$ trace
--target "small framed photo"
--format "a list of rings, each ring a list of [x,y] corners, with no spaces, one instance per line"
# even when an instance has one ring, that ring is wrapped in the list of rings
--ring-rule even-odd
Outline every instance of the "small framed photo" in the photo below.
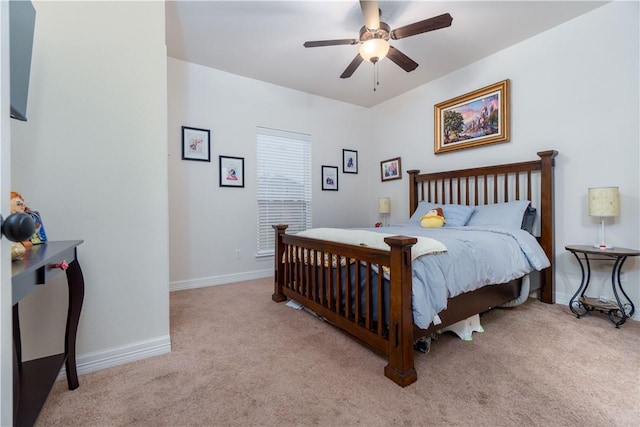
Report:
[[[338,166],[328,166],[322,165],[322,190],[338,191]]]
[[[343,173],[347,173],[358,174],[358,155],[357,151],[345,149],[343,149]]]
[[[190,160],[210,162],[210,130],[206,129],[202,129],[183,126],[182,129],[182,160]]]
[[[401,179],[401,161],[400,157],[389,159],[390,160],[381,161],[381,181],[388,181],[392,180]]]
[[[237,187],[244,188],[244,158],[239,157],[219,156],[219,187]]]

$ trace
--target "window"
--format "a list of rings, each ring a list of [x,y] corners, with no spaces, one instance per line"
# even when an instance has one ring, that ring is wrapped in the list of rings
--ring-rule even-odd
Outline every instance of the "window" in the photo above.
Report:
[[[274,252],[274,231],[271,225],[280,224],[286,224],[290,227],[286,231],[293,233],[311,228],[311,140],[309,135],[288,132],[258,127],[257,132],[257,178],[258,220],[258,251],[257,256],[271,256]]]

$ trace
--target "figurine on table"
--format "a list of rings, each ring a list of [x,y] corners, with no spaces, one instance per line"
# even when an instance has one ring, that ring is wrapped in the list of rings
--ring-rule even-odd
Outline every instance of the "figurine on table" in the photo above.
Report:
[[[11,191],[11,213],[25,213],[31,216],[35,226],[35,231],[29,239],[21,243],[12,243],[12,259],[16,259],[24,254],[26,248],[39,244],[45,243],[47,239],[40,214],[38,211],[31,210],[25,203],[23,196],[19,192]]]

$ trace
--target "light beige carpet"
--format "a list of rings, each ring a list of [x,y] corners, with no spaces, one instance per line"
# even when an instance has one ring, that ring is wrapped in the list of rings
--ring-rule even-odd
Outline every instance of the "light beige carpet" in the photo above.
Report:
[[[632,426],[640,420],[640,323],[631,321],[617,329],[600,313],[576,320],[566,306],[544,304],[532,299],[518,308],[494,310],[481,317],[485,333],[474,333],[472,342],[464,342],[451,333],[443,334],[433,345],[430,353],[416,355],[417,382],[403,389],[384,377],[385,360],[311,315],[271,301],[271,279],[266,279],[171,293],[172,353],[80,376],[80,388],[69,392],[64,381],[57,382],[38,421],[38,426],[189,426],[292,426],[301,425],[352,426]]]

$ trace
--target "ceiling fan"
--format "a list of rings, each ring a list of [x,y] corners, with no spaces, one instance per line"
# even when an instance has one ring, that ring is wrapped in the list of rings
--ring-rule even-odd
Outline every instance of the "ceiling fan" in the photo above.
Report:
[[[400,51],[389,44],[389,39],[396,40],[435,30],[450,27],[453,18],[447,13],[391,30],[387,23],[380,21],[380,13],[377,1],[359,0],[365,24],[360,30],[358,39],[347,39],[312,41],[308,41],[303,44],[305,48],[341,45],[351,45],[360,44],[359,52],[339,78],[349,78],[364,59],[375,64],[386,56],[408,73],[418,67],[417,63]]]

